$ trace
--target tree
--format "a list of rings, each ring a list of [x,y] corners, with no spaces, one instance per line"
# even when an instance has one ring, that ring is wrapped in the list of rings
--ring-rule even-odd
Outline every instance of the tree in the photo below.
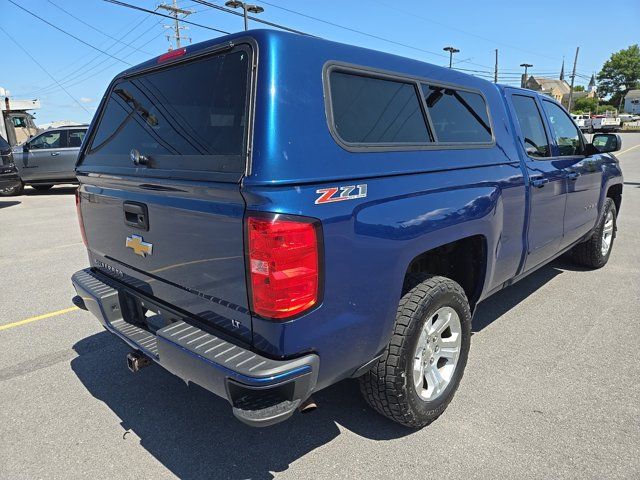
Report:
[[[581,91],[585,91],[585,87],[581,85],[575,85],[574,88],[574,92]]]
[[[599,81],[598,88],[599,93],[605,97],[611,95],[610,102],[615,105],[619,104],[621,98],[630,90],[640,86],[640,48],[637,43],[627,48],[614,53],[611,55],[610,59],[605,62],[602,69],[597,76]]]
[[[581,97],[583,98],[578,98],[574,100],[573,107],[574,112],[579,110],[583,112],[595,112],[598,104],[598,99],[593,97]]]

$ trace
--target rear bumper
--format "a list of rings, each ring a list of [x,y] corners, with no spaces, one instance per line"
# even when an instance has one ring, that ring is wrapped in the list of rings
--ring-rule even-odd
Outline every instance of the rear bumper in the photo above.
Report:
[[[186,381],[195,383],[229,401],[237,418],[252,426],[268,426],[287,419],[294,413],[299,404],[309,396],[315,387],[319,368],[319,356],[312,354],[290,360],[275,360],[265,357],[190,324],[188,318],[161,328],[154,333],[124,320],[120,292],[127,287],[87,269],[75,273],[71,279],[79,297],[74,298],[74,303],[94,314],[106,329],[169,371]]]

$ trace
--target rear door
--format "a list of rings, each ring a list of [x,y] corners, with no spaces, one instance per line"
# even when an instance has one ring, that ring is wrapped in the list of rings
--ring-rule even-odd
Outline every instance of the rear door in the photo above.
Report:
[[[521,146],[521,153],[528,173],[530,185],[529,218],[527,237],[528,247],[524,270],[528,270],[540,264],[555,254],[560,248],[564,231],[563,227],[566,199],[566,174],[561,163],[551,156],[551,143],[544,126],[541,107],[535,95],[527,95],[519,91],[510,95],[510,100],[519,131],[518,135]]]
[[[251,53],[250,46],[240,45],[226,51],[173,62],[119,79],[112,85],[80,156],[77,173],[80,184],[80,206],[92,266],[140,291],[209,325],[250,342],[252,335],[245,278],[243,229],[244,201],[240,191],[240,181],[245,171],[248,143],[248,122],[250,117]]]
[[[55,162],[51,165],[55,167],[55,178],[62,179],[75,179],[75,167],[82,142],[86,133],[86,129],[68,129],[66,132],[66,148],[60,150]]]

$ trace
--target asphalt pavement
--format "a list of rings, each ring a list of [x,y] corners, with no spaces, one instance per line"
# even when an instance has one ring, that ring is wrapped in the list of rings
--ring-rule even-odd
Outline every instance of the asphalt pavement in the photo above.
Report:
[[[623,135],[623,151],[619,154],[625,182],[617,236],[608,266],[596,271],[584,270],[561,258],[484,302],[476,313],[469,361],[460,389],[444,415],[430,426],[417,432],[396,425],[367,408],[354,381],[345,381],[314,395],[320,409],[268,429],[253,430],[235,420],[227,403],[196,386],[188,386],[156,365],[132,375],[125,366],[126,345],[104,331],[90,313],[74,309],[69,300],[74,295],[69,276],[88,264],[77,223],[72,187],[57,187],[47,193],[27,189],[23,196],[0,199],[0,479],[69,478],[229,478],[233,479],[306,478],[409,478],[413,479],[530,478],[640,478],[640,204],[640,133]]]

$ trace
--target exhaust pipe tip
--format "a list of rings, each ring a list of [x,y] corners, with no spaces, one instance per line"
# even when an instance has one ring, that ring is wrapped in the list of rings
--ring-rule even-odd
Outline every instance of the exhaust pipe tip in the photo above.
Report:
[[[301,403],[298,409],[301,414],[305,414],[314,411],[318,408],[318,406],[313,399],[314,398],[309,397],[305,401]]]
[[[126,359],[128,369],[133,373],[137,372],[141,369],[151,364],[151,360],[147,357],[138,351],[134,351],[127,354]]]

